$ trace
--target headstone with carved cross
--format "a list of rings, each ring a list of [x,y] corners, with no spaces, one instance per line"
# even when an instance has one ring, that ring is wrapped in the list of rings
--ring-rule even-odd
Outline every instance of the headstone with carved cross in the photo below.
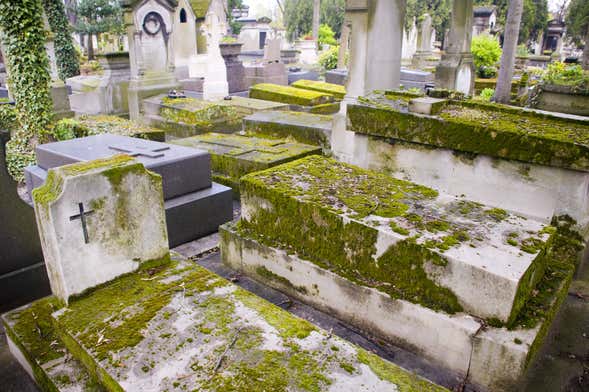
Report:
[[[145,263],[156,264],[166,262],[169,258],[169,252],[161,177],[149,171],[137,160],[127,155],[117,155],[109,158],[67,165],[50,170],[45,185],[34,190],[33,198],[42,247],[53,294],[67,303],[71,297],[126,273],[134,271]]]
[[[162,176],[163,189],[170,246],[175,246],[217,231],[218,226],[232,219],[232,197],[230,188],[211,182],[211,155],[205,150],[110,134],[102,134],[87,137],[39,145],[36,149],[37,165],[26,167],[25,174],[29,194],[44,183],[50,169],[77,162],[86,162],[97,159],[102,159],[121,154],[133,156],[149,170]]]

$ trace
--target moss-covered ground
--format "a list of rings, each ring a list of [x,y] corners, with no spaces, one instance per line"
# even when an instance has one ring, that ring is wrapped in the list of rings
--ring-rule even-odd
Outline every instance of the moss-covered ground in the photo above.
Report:
[[[61,337],[75,356],[81,358],[109,390],[135,389],[225,391],[320,391],[329,389],[342,374],[363,380],[365,390],[373,390],[375,383],[390,390],[408,391],[440,391],[444,390],[342,340],[231,284],[201,267],[180,260],[164,266],[149,268],[122,277],[72,302],[69,308],[60,310],[53,315]]]
[[[359,105],[348,105],[348,116],[352,130],[361,133],[456,150],[469,153],[480,154],[538,164],[568,168],[589,171],[589,122],[562,119],[501,105],[455,101],[448,105],[436,116],[413,115],[407,112],[407,102],[402,98],[389,94],[374,94],[370,97],[359,99]]]
[[[342,100],[346,93],[345,87],[341,85],[323,82],[319,81],[306,80],[300,79],[291,84],[291,86],[296,88],[314,91],[331,94],[338,100]]]

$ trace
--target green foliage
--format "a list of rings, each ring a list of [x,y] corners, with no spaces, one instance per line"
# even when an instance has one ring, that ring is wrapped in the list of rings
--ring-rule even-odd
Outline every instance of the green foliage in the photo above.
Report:
[[[327,51],[321,54],[318,60],[319,64],[326,70],[332,70],[337,68],[339,48],[339,46],[333,46]],[[348,53],[346,53],[346,64],[348,59]]]
[[[566,19],[567,27],[567,34],[577,42],[589,39],[589,2],[586,0],[571,0],[568,6]],[[589,42],[585,42],[585,45],[589,45]]]
[[[548,65],[547,69],[542,78],[542,81],[547,84],[552,84],[570,86],[576,87],[582,89],[589,89],[589,72],[583,70],[581,66],[576,64],[573,65],[565,64],[561,62],[553,62]]]
[[[7,144],[7,168],[11,175],[18,181],[23,181],[23,167],[35,161],[34,149],[37,143],[47,141],[47,135],[45,131],[52,117],[52,102],[50,94],[50,84],[49,63],[44,44],[47,36],[42,18],[43,12],[40,0],[2,0],[0,4],[0,26],[4,48],[5,62],[10,75],[9,83],[15,101],[16,117],[20,126],[13,130],[11,139]]]
[[[493,67],[500,59],[502,51],[498,41],[492,36],[483,34],[472,38],[471,51],[474,57],[474,65],[479,70],[483,67]]]
[[[335,36],[334,32],[330,27],[330,26],[325,24],[321,24],[319,28],[318,35],[318,40],[320,45],[326,44],[329,45],[333,45],[331,46],[337,45],[337,41],[335,40]]]
[[[523,43],[537,39],[547,26],[548,18],[548,0],[523,0],[524,2],[518,42]],[[474,0],[474,5],[495,5],[497,8],[497,23],[504,26],[509,4],[509,0]]]
[[[422,16],[427,12],[432,18],[432,25],[436,32],[436,38],[439,40],[443,40],[444,31],[449,28],[449,24],[452,5],[452,0],[407,0],[406,14],[405,19],[405,28],[409,30],[414,19],[419,23]]]
[[[3,130],[10,130],[10,131],[14,130],[18,127],[17,116],[16,110],[14,106],[9,104],[0,104],[0,129]]]
[[[68,21],[66,17],[64,5],[62,0],[43,0],[43,6],[45,10],[51,30],[54,34],[54,41],[56,60],[59,78],[64,81],[68,78],[78,75],[80,73],[79,62],[79,58],[73,44],[71,34],[71,29]]]
[[[284,21],[289,39],[295,39],[303,35],[312,30],[312,16],[313,0],[284,0]],[[341,30],[341,26],[343,22],[345,9],[345,0],[322,0],[321,7],[320,20],[330,27],[333,32],[335,37],[339,37]]]
[[[495,90],[491,88],[484,88],[481,92],[479,96],[479,99],[484,100],[482,101],[490,102],[495,93]]]
[[[529,51],[526,45],[525,44],[521,44],[517,46],[516,52],[516,56],[519,57],[528,57],[529,55]]]
[[[122,11],[118,1],[114,0],[80,0],[76,8],[77,22],[75,28],[77,32],[91,35],[109,32],[116,32],[121,33],[123,28]]]
[[[68,119],[63,119],[56,123],[54,127],[52,133],[54,138],[58,141],[68,140],[76,138],[79,133],[80,128],[80,124],[77,120],[66,118]]]
[[[477,69],[477,73],[480,78],[484,79],[488,79],[495,78],[497,75],[497,68],[493,66],[482,66]]]

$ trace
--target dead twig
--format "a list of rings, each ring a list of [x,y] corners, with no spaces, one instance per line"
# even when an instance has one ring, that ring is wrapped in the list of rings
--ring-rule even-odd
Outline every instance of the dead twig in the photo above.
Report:
[[[213,369],[213,375],[211,375],[211,379],[213,377],[216,372],[217,372],[221,365],[223,360],[229,351],[235,344],[238,338],[239,334],[243,328],[244,327],[240,327],[236,332],[233,337],[233,338],[224,351],[218,359],[214,368]]]

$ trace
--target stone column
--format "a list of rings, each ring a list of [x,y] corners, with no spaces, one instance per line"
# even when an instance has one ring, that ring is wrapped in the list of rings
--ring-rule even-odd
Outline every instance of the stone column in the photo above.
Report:
[[[420,68],[424,65],[428,58],[432,56],[431,42],[432,30],[432,17],[427,13],[423,15],[422,20],[420,24],[417,43],[417,50],[412,59],[413,66]]]
[[[473,12],[473,4],[472,0],[454,0],[450,28],[447,41],[446,50],[442,57],[441,61],[436,70],[436,83],[437,87],[459,91],[472,96],[474,89],[474,80],[475,74],[473,58],[470,49],[472,34]]]
[[[346,19],[342,25],[340,40],[340,45],[338,53],[337,69],[345,69],[346,67],[345,59],[347,51],[348,51],[350,35],[350,21]]]
[[[220,18],[213,12],[209,11],[206,16],[205,23],[207,34],[207,48],[208,54],[206,75],[203,86],[203,99],[208,100],[220,100],[229,95],[229,91],[227,79],[227,71],[224,59],[221,55],[219,45],[222,33],[220,29]]]

